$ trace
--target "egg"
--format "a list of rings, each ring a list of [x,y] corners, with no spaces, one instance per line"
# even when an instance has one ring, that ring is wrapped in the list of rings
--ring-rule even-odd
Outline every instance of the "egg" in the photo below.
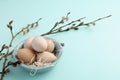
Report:
[[[40,37],[35,37],[32,41],[32,47],[35,51],[40,52],[42,52],[46,50],[47,48],[47,43],[46,39],[42,38],[44,37],[38,36]]]
[[[31,50],[27,48],[23,48],[25,49],[19,49],[17,55],[18,59],[23,62],[25,63],[29,63],[30,64],[34,62],[35,60],[35,56],[34,51]]]
[[[32,39],[33,41],[34,37],[29,37],[24,43],[24,48],[27,48],[32,49]]]
[[[39,61],[43,63],[50,63],[54,62],[57,58],[54,54],[46,51],[43,52],[38,54],[37,55],[37,61]]]
[[[53,41],[49,39],[46,39],[48,47],[47,45],[47,47],[46,51],[50,52],[54,52],[53,51],[55,47],[55,45]]]

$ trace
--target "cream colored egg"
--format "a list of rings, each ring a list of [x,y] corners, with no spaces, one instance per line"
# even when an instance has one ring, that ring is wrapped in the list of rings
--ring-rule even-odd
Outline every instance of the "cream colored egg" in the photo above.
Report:
[[[50,63],[54,62],[57,58],[55,55],[49,52],[45,51],[45,52],[37,54],[37,61],[39,61],[43,63]]]
[[[24,43],[24,48],[27,48],[32,49],[32,39],[33,41],[34,37],[29,37]]]
[[[43,37],[39,36],[40,37],[35,37],[32,41],[32,47],[35,51],[40,52],[42,52],[46,50],[47,48],[47,42]]]
[[[31,50],[27,48],[23,48],[25,49],[19,49],[17,54],[18,58],[18,60],[19,58],[21,62],[22,60],[22,62],[31,64],[32,63],[35,61],[35,56],[34,51]]]
[[[49,39],[45,40],[47,41],[47,46],[48,44],[46,51],[50,52],[54,52],[53,51],[55,47],[55,45],[53,41]]]

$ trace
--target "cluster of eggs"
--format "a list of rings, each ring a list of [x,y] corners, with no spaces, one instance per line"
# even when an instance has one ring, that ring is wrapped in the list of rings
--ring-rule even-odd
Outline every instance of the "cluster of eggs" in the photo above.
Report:
[[[24,43],[24,47],[18,50],[17,56],[19,60],[26,64],[32,64],[36,62],[43,63],[43,64],[46,63],[50,63],[54,62],[57,58],[54,54],[55,53],[51,53],[54,51],[55,46],[54,42],[50,39],[47,39],[43,37],[39,36],[35,37],[29,37]]]

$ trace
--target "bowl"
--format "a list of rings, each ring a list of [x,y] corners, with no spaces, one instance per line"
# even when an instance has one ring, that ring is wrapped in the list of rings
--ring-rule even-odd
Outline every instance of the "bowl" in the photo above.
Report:
[[[38,73],[42,73],[50,70],[55,66],[59,59],[62,53],[62,48],[61,44],[57,41],[53,39],[49,38],[46,39],[50,39],[54,42],[55,46],[54,53],[57,58],[57,60],[50,64],[43,66],[39,67],[33,66],[35,67],[27,65],[23,63],[20,64],[21,67],[27,71],[29,71],[30,75],[33,76]],[[19,49],[23,48],[23,45],[25,41],[26,40],[20,42],[20,44],[19,42],[15,48],[13,53],[15,61],[18,61],[17,53]]]

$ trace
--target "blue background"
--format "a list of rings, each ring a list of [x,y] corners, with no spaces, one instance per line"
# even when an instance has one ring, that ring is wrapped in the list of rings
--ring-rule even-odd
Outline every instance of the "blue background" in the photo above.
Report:
[[[48,31],[53,25],[55,22],[60,20],[62,16],[66,15],[66,13],[70,11],[71,12],[70,16],[70,20],[74,20],[84,16],[87,18],[83,20],[87,22],[91,21],[100,17],[106,16],[110,14],[114,16],[111,16],[113,17],[97,22],[97,25],[92,27],[86,28],[81,28],[77,31],[73,31],[52,35],[48,36],[60,41],[58,42],[63,42],[65,43],[65,47],[63,49],[63,53],[58,63],[54,68],[54,69],[48,72],[41,74],[39,74],[33,77],[29,76],[29,73],[25,71],[21,68],[19,67],[15,68],[11,67],[11,72],[9,73],[5,76],[5,80],[58,80],[74,80],[72,79],[79,80],[120,80],[120,27],[120,1],[118,0],[0,0],[0,46],[4,43],[8,44],[10,40],[11,36],[10,37],[9,29],[8,31],[6,25],[10,20],[14,20],[14,32],[20,31],[19,30],[23,27],[24,27],[29,23],[31,23],[35,21],[39,18],[43,18],[40,22],[40,24],[38,28],[33,30],[28,34],[26,36],[22,36],[22,34],[17,37],[14,42],[13,48],[21,41],[31,36],[35,36]],[[1,66],[0,67],[3,65],[0,62]]]

